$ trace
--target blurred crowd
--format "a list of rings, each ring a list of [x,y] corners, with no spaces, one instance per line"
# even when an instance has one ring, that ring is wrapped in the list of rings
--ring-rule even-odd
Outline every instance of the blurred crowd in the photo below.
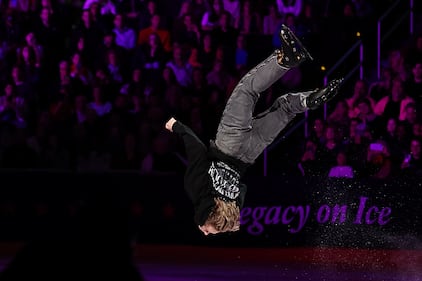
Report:
[[[356,32],[370,24],[382,8],[368,0],[336,1],[292,0],[90,0],[83,1],[23,0],[0,0],[0,167],[78,170],[133,170],[145,173],[182,173],[186,163],[182,146],[176,137],[163,129],[166,119],[172,114],[191,127],[205,143],[214,137],[225,102],[242,75],[279,45],[278,33],[281,23],[287,24],[313,51],[313,55],[334,58],[356,41]],[[366,176],[387,178],[404,171],[421,172],[422,102],[422,37],[417,35],[414,41],[390,52],[379,81],[357,81],[349,94],[346,88],[327,119],[314,119],[311,136],[303,142],[297,168],[304,175],[318,175],[334,177]],[[268,107],[275,98],[289,90],[303,86],[304,80],[302,68],[291,71],[265,93],[265,97],[257,106],[257,111]],[[339,27],[343,31],[335,36],[336,44],[324,44]]]

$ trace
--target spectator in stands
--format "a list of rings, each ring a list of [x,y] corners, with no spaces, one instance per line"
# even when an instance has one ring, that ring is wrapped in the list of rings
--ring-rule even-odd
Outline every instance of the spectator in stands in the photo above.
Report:
[[[293,16],[298,17],[300,14],[302,10],[303,2],[302,0],[276,0],[278,11],[283,18],[288,14],[292,14]]]
[[[405,56],[405,60],[408,65],[413,65],[413,63],[422,61],[422,35],[420,34],[416,36],[409,49]]]
[[[49,96],[40,95],[40,99],[45,102],[56,101],[59,95],[58,94],[61,89],[65,88],[68,94],[71,101],[76,95],[86,93],[82,82],[79,78],[79,76],[72,76],[71,74],[70,63],[66,60],[62,60],[58,65],[58,72],[50,82],[50,91],[44,94]]]
[[[120,90],[120,94],[131,96],[143,97],[145,93],[146,84],[146,80],[144,76],[143,70],[139,68],[135,68],[132,72],[131,80],[129,82],[122,86]]]
[[[408,72],[406,68],[404,56],[403,57],[402,51],[398,50],[392,50],[389,52],[388,59],[388,63],[387,67],[391,68],[391,69],[393,73],[393,77],[397,77],[403,81],[406,81],[408,78]]]
[[[418,115],[417,109],[415,103],[411,102],[412,103],[408,103],[405,108],[404,119],[402,122],[402,123],[404,126],[406,131],[406,135],[410,137],[413,133],[413,127],[418,121],[417,117]]]
[[[88,104],[88,107],[96,111],[97,116],[101,117],[106,115],[110,113],[112,109],[112,104],[108,101],[105,100],[104,94],[101,87],[99,86],[94,86],[92,92],[93,90],[93,100],[92,102]]]
[[[151,21],[149,26],[140,30],[138,36],[138,42],[137,40],[138,45],[141,45],[147,43],[149,39],[150,34],[155,33],[158,35],[164,48],[165,52],[170,52],[172,49],[170,33],[166,28],[162,27],[161,20],[162,16],[158,14],[154,14],[151,18]]]
[[[189,1],[183,1],[180,5],[180,7],[178,15],[173,19],[173,23],[172,25],[173,27],[182,23],[183,23],[184,19],[184,16],[187,14],[192,14],[193,10],[192,9],[192,2],[188,0]],[[193,23],[197,23],[194,17],[192,17],[192,21]]]
[[[351,118],[355,118],[358,116],[359,112],[358,104],[363,98],[369,99],[372,108],[374,108],[375,104],[375,103],[372,98],[368,96],[368,91],[367,84],[364,80],[360,80],[360,79],[355,82],[352,96],[346,99],[349,109],[349,117]]]
[[[200,99],[199,104],[200,104],[205,101],[203,100],[207,95],[210,89],[207,87],[206,82],[204,71],[202,67],[196,67],[193,69],[192,78],[192,85],[189,90],[190,92],[190,96],[194,97],[194,98],[198,97]]]
[[[401,165],[401,168],[405,173],[413,175],[422,175],[422,146],[421,148],[422,143],[420,139],[413,138],[410,143],[410,153],[405,156]]]
[[[63,57],[64,53],[64,40],[63,31],[60,27],[58,23],[53,21],[51,17],[51,12],[49,8],[42,8],[40,12],[40,17],[35,23],[34,27],[30,27],[34,34],[36,39],[34,43],[39,42],[39,45],[43,46],[43,52],[50,54],[44,57],[46,67],[52,67],[56,65],[59,60]],[[30,43],[33,47],[35,46]]]
[[[117,60],[123,62],[127,63],[130,57],[128,52],[122,47],[116,44],[116,36],[114,32],[110,31],[111,32],[106,32],[103,36],[101,44],[97,45],[97,47],[94,57],[93,64],[89,64],[93,68],[98,68],[103,67],[107,60],[109,52],[112,51],[116,54]],[[89,54],[85,51],[85,57]]]
[[[217,39],[219,43],[219,47],[223,48],[225,53],[230,56],[234,54],[234,50],[236,45],[236,40],[238,33],[234,27],[230,25],[230,14],[225,11],[220,14],[218,25],[214,28],[212,33],[213,37]]]
[[[74,79],[78,79],[85,87],[89,85],[92,81],[93,77],[93,75],[89,70],[84,60],[85,58],[79,53],[77,52],[72,55],[69,70],[69,75]]]
[[[194,47],[193,46],[190,50],[189,58],[188,61],[191,66],[195,69],[201,69],[203,66],[200,60],[199,59],[199,52],[198,48]]]
[[[199,61],[201,61],[203,65],[204,72],[208,72],[212,69],[214,60],[216,55],[215,53],[216,51],[215,41],[218,41],[218,39],[214,39],[211,33],[207,33],[203,34],[199,50]]]
[[[74,53],[76,52],[81,54],[85,59],[85,61],[88,67],[91,69],[94,67],[95,57],[89,57],[88,54],[85,44],[85,40],[83,36],[80,37],[75,39],[75,45],[70,46],[66,53],[66,56],[70,56]]]
[[[210,4],[209,1],[205,0],[193,0],[192,3],[192,13],[195,20],[195,22],[201,29],[202,31],[202,27],[201,22],[203,17],[208,10]]]
[[[359,130],[364,131],[369,130],[374,137],[378,138],[380,134],[381,134],[380,129],[385,122],[381,117],[377,116],[374,112],[369,99],[368,98],[364,98],[359,101],[357,105],[359,114],[355,117],[359,120],[359,124],[358,127],[360,127]]]
[[[73,31],[72,38],[73,36],[73,45],[77,46],[77,43],[82,36],[84,39],[84,46],[89,57],[95,57],[98,51],[98,47],[100,46],[103,39],[103,32],[102,28],[95,24],[92,19],[92,16],[89,10],[83,10],[82,12],[81,19],[82,21],[76,25]]]
[[[51,0],[41,0],[39,4],[39,7],[36,8],[40,9],[45,8],[49,9],[50,13],[50,15],[54,15],[55,11],[54,12],[55,8],[55,4],[54,6]],[[38,1],[34,1],[32,2],[36,2]]]
[[[244,2],[243,0],[242,6],[241,15],[235,25],[235,28],[238,29],[241,34],[249,35],[252,34],[260,34],[262,31],[262,19],[261,15],[257,12],[253,2],[249,0],[245,0]]]
[[[139,67],[143,69],[145,76],[145,80],[146,84],[152,85],[158,82],[161,76],[164,66],[168,59],[168,56],[164,49],[159,37],[156,33],[152,33],[149,37],[148,43],[140,46],[137,50],[138,55],[136,58],[138,59],[134,61],[136,67]]]
[[[110,0],[86,0],[84,4],[82,9],[87,10],[85,9],[90,9],[94,3],[98,5],[101,13],[101,15],[111,14],[115,15],[116,13],[116,8],[114,3]]]
[[[339,140],[343,140],[347,139],[348,134],[349,130],[350,119],[348,115],[348,109],[347,102],[343,99],[337,102],[333,112],[328,116],[327,120],[327,124],[331,125],[337,128],[337,132],[338,134]]]
[[[119,59],[116,52],[114,50],[110,50],[107,54],[106,66],[108,70],[108,74],[110,75],[111,81],[117,85],[122,85],[125,81],[127,70],[124,65]]]
[[[169,111],[174,112],[178,112],[180,104],[180,97],[184,92],[182,86],[178,82],[173,69],[169,67],[165,67],[162,73],[162,79],[160,85],[162,88],[158,91],[164,94],[165,104]]]
[[[318,144],[316,143],[311,139],[307,139],[305,142],[305,148],[303,153],[298,164],[298,168],[302,176],[309,177],[311,177],[320,176],[322,172],[321,170],[321,166],[318,161],[316,157],[317,150],[318,148]]]
[[[116,8],[112,0],[103,0],[95,1],[89,4],[89,9],[91,16],[92,23],[99,28],[104,32],[105,32],[113,28],[113,19],[117,12]],[[88,0],[86,1],[92,1]]]
[[[328,175],[329,178],[354,178],[354,173],[353,169],[347,162],[347,156],[345,152],[343,151],[339,151],[336,158],[336,165],[330,168]]]
[[[407,95],[404,88],[403,81],[400,77],[396,77],[393,81],[391,93],[390,95],[383,98],[374,106],[374,111],[377,115],[381,116],[386,119],[393,118],[397,118],[401,121],[403,121],[405,117],[405,108],[408,103],[415,102],[412,98]]]
[[[413,63],[411,68],[412,74],[408,81],[406,81],[405,89],[409,96],[422,103],[422,63],[421,61],[417,61]]]
[[[34,33],[30,31],[25,37],[26,46],[23,46],[28,48],[26,55],[32,55],[32,57],[27,56],[25,57],[19,56],[19,55],[23,55],[23,51],[22,48],[18,48],[18,63],[23,63],[27,64],[29,63],[33,63],[35,67],[39,67],[42,65],[44,57],[44,53],[43,46],[39,44]],[[29,62],[28,59],[32,61],[33,62]]]
[[[136,38],[135,31],[127,26],[125,16],[122,14],[116,14],[114,17],[114,27],[113,31],[115,35],[115,44],[127,50],[131,50],[135,47],[136,43]]]
[[[263,34],[268,35],[272,35],[279,31],[278,30],[279,27],[282,23],[282,19],[278,11],[275,3],[268,5],[268,13],[264,16],[263,21],[263,25],[262,30]]]
[[[310,137],[314,143],[316,143],[318,146],[324,143],[325,141],[325,133],[324,135],[326,125],[327,125],[325,121],[323,119],[319,118],[318,118],[314,120],[311,128]]]
[[[325,139],[323,145],[319,147],[317,153],[317,158],[319,163],[324,170],[325,174],[329,171],[329,168],[336,164],[336,156],[339,151],[343,149],[342,145],[339,141],[337,132],[337,128],[331,125],[327,125],[325,128],[324,135]]]
[[[203,15],[201,21],[201,29],[204,31],[211,31],[215,29],[219,24],[219,20],[221,15],[225,10],[224,8],[224,4],[222,0],[211,0],[211,4],[208,8],[207,6],[207,10]]]
[[[367,156],[365,166],[366,175],[372,178],[385,180],[391,177],[394,171],[392,169],[392,162],[390,156],[390,152],[388,147],[385,142],[379,140],[372,143],[368,145],[367,152]]]
[[[391,94],[391,90],[393,77],[392,69],[384,67],[381,70],[381,75],[380,80],[371,83],[369,89],[369,96],[373,99],[375,103],[377,102],[382,98]]]
[[[182,22],[175,26],[173,32],[174,43],[175,42],[179,44],[188,46],[195,47],[199,46],[201,39],[200,29],[194,21],[192,14],[188,13],[182,16]]]
[[[21,43],[21,38],[23,34],[23,29],[19,21],[15,12],[10,9],[5,10],[3,15],[2,20],[0,27],[1,40],[5,43],[7,52],[12,51]]]
[[[87,99],[85,96],[79,95],[75,97],[75,118],[77,121],[77,123],[83,123],[87,120],[86,119],[88,112],[88,108]]]
[[[241,34],[237,36],[236,48],[235,53],[235,66],[238,71],[249,67],[248,61],[249,55],[246,44],[246,39],[245,35]]]
[[[416,109],[418,113],[418,119],[422,121],[422,61],[417,61],[413,63],[412,64],[412,74],[409,79],[405,84],[405,90],[408,95],[415,100],[416,105]]]
[[[213,86],[218,87],[221,91],[225,92],[227,90],[229,83],[230,76],[222,61],[217,59],[216,59],[214,63],[214,67],[213,68],[206,76],[207,83],[209,86]]]
[[[349,110],[347,102],[343,99],[338,101],[334,109],[328,117],[327,120],[328,123],[335,126],[339,128],[349,128],[350,119],[348,114]]]
[[[39,59],[34,51],[34,49],[28,46],[24,46],[23,48],[19,49],[18,60],[18,66],[22,71],[23,75],[28,82],[31,86],[31,88],[35,88],[39,86],[38,84],[40,79],[41,71],[41,63]]]
[[[179,10],[178,14],[173,17],[172,20],[170,27],[172,31],[173,40],[174,42],[178,42],[178,40],[174,39],[177,37],[176,32],[182,28],[183,28],[185,19],[184,20],[185,15],[190,15],[190,17],[191,23],[197,27],[199,32],[200,32],[200,28],[199,19],[195,17],[192,7],[193,4],[191,0],[181,0],[179,1],[174,1],[174,6],[178,6]]]
[[[193,68],[190,64],[186,53],[184,49],[179,45],[174,45],[172,53],[172,58],[166,63],[166,67],[168,67],[172,69],[179,84],[184,87],[189,87],[192,82],[192,74]]]
[[[413,126],[413,137],[417,138],[421,138],[422,140],[422,121],[420,121],[416,122]]]
[[[137,26],[137,30],[142,30],[150,26],[151,25],[152,17],[157,14],[162,14],[158,11],[158,7],[156,1],[152,0],[149,0],[145,3],[140,5],[143,6],[138,10],[140,11],[138,15],[139,22]],[[164,19],[160,18],[160,23],[162,26],[166,26],[166,22]]]
[[[15,100],[16,96],[15,87],[13,84],[7,84],[4,89],[4,91],[0,97],[0,122],[7,122],[14,119],[15,115]]]
[[[35,97],[35,88],[33,88],[30,82],[26,80],[26,76],[25,78],[22,70],[19,66],[15,65],[12,69],[11,74],[12,82],[16,90],[16,96],[21,99],[26,100],[31,99]]]
[[[391,153],[391,158],[392,162],[394,165],[394,169],[396,169],[400,168],[398,164],[401,162],[404,156],[405,150],[404,143],[403,143],[399,141],[398,130],[399,126],[398,125],[398,120],[393,118],[391,118],[387,121],[386,126],[386,128],[380,138],[381,140],[385,141],[386,145],[388,146],[389,150]]]
[[[408,147],[409,141],[410,143],[411,136],[408,135],[408,131],[406,129],[404,122],[399,121],[399,122],[397,125],[397,138],[399,142],[401,147],[404,148]]]
[[[240,0],[223,0],[224,8],[226,11],[230,13],[230,17],[231,21],[230,25],[233,26],[235,26],[236,22],[238,22],[240,18],[241,12],[241,6],[242,4]]]

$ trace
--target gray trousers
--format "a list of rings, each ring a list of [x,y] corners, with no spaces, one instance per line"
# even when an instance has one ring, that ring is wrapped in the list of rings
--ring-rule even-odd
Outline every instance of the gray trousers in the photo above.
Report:
[[[246,163],[253,163],[268,145],[272,143],[277,136],[296,115],[303,112],[307,109],[301,102],[301,93],[287,94],[280,97],[274,102],[270,108],[254,117],[253,112],[256,104],[261,93],[266,90],[286,73],[289,69],[283,67],[278,64],[275,52],[248,72],[239,82],[233,91],[227,103],[222,115],[218,128],[215,141],[216,147],[224,153],[240,160]]]

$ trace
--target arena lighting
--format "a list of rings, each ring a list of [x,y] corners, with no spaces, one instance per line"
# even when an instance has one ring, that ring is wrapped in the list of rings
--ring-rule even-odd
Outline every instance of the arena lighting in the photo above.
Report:
[[[320,69],[322,70],[320,71],[326,71],[326,68],[323,64]]]
[[[356,35],[357,37],[361,37],[361,33],[359,32],[357,32]]]

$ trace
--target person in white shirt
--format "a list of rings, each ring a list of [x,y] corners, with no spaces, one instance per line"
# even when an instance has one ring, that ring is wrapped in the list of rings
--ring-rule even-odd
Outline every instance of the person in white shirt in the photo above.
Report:
[[[347,164],[347,157],[345,152],[340,151],[337,155],[337,166],[334,166],[330,169],[328,177],[331,178],[354,178],[354,172],[352,167],[348,165]]]
[[[115,41],[116,45],[120,46],[127,50],[131,50],[135,47],[136,43],[136,35],[134,30],[130,28],[127,27],[125,23],[126,18],[121,14],[116,14],[114,18],[114,23],[115,29],[114,27],[113,31],[115,35]]]
[[[93,102],[89,103],[89,108],[94,109],[97,114],[100,117],[105,115],[111,112],[112,108],[112,104],[108,101],[104,101],[103,97],[103,93],[101,88],[97,86],[96,85],[93,89],[93,98],[94,98]]]

